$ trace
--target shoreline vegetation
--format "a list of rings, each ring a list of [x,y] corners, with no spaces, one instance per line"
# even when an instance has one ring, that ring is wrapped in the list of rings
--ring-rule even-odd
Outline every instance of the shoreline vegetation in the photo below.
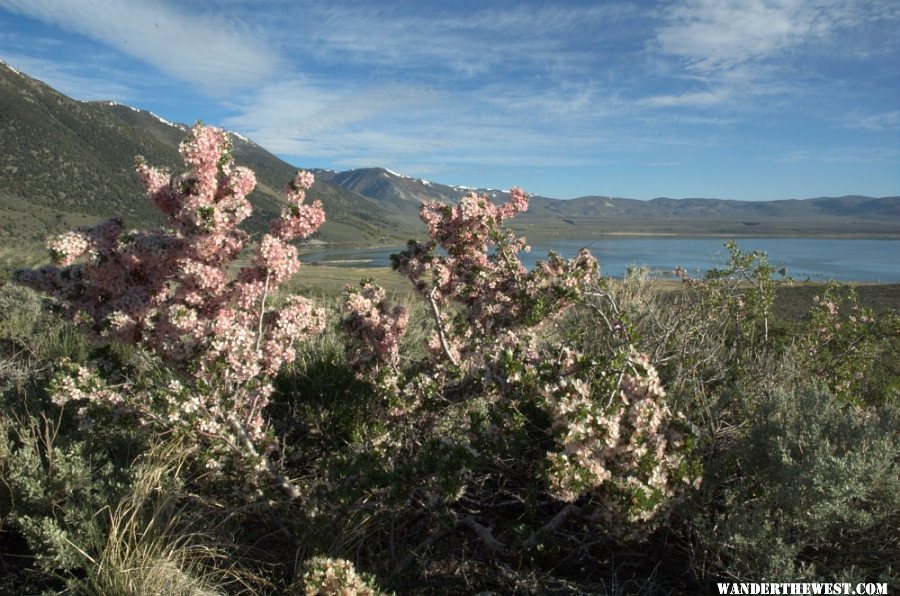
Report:
[[[391,295],[413,297],[415,293],[407,279],[388,267],[349,267],[315,263],[305,263],[300,273],[286,284],[286,292],[293,293],[313,294],[338,297],[347,285],[354,286],[362,279],[371,278]],[[803,281],[783,282],[776,295],[775,307],[777,312],[791,313],[790,318],[795,319],[812,305],[813,296],[824,291],[829,285],[829,281]],[[878,312],[883,312],[893,308],[900,310],[900,283],[860,282],[846,282],[839,285],[855,288],[858,294],[860,305],[872,308]],[[676,292],[685,287],[680,279],[652,277],[649,282],[655,289],[664,292]],[[621,279],[607,278],[614,283],[620,283]]]

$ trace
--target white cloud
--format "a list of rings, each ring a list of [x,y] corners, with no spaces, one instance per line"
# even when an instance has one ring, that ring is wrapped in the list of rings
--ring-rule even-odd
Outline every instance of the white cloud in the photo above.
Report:
[[[596,120],[587,121],[582,117],[557,118],[556,114],[583,114],[590,110],[577,95],[569,101],[562,101],[555,91],[517,103],[513,100],[516,92],[506,90],[511,101],[505,101],[500,88],[475,95],[448,90],[440,91],[416,85],[346,85],[341,87],[305,78],[268,85],[232,106],[239,113],[225,120],[223,124],[246,135],[276,153],[292,157],[299,163],[311,159],[328,159],[341,166],[393,165],[418,176],[434,173],[437,164],[525,165],[554,163],[561,165],[592,162],[591,152],[610,138],[598,131]],[[532,116],[542,105],[549,112],[539,119]]]
[[[780,161],[791,163],[796,162],[811,162],[855,164],[864,164],[897,162],[900,157],[900,150],[896,147],[857,147],[839,147],[804,149],[790,151],[781,156]]]
[[[639,105],[650,108],[692,108],[701,110],[773,112],[823,94],[845,92],[825,65],[839,60],[856,61],[863,59],[870,47],[879,47],[881,52],[888,51],[877,38],[869,39],[867,34],[900,18],[900,6],[890,0],[684,0],[668,7],[659,17],[659,25],[647,44],[648,55],[653,58],[668,92],[647,96],[639,100]]]
[[[860,43],[858,36],[846,36],[850,30],[868,24],[896,21],[900,16],[900,9],[894,0],[685,0],[667,9],[664,18],[664,23],[657,31],[650,46],[660,53],[681,59],[687,68],[698,73],[724,72],[741,65],[783,56],[802,47],[813,48],[825,41],[829,51],[834,51],[836,42],[842,47]]]
[[[427,90],[409,85],[382,85],[378,86],[330,85],[307,78],[296,77],[291,79],[266,85],[258,91],[243,98],[232,106],[238,112],[223,123],[249,136],[273,151],[285,153],[315,155],[330,155],[331,151],[341,151],[340,143],[334,144],[336,135],[345,138],[371,127],[373,121],[401,117],[410,110],[420,117],[437,95]]]
[[[660,51],[686,60],[690,68],[701,71],[719,70],[764,57],[815,36],[826,35],[832,24],[825,10],[811,3],[792,0],[691,0],[671,8],[668,17],[668,23],[659,30],[655,40]]]
[[[215,15],[188,12],[151,0],[5,0],[0,0],[0,7],[91,38],[155,67],[167,74],[212,92],[245,87],[261,80],[277,66],[277,58],[237,22]]]

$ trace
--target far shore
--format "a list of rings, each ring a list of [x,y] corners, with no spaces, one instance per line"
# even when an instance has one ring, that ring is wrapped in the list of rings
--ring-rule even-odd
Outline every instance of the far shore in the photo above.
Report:
[[[664,231],[626,231],[590,232],[543,232],[535,230],[513,230],[516,235],[525,235],[528,240],[538,241],[573,238],[588,240],[599,240],[605,237],[664,237],[742,239],[755,238],[798,238],[896,240],[900,239],[900,231],[894,232],[790,232],[776,231],[749,233],[725,232],[686,232]],[[322,251],[335,248],[375,248],[404,247],[409,240],[426,241],[424,231],[422,235],[404,240],[396,239],[386,239],[379,241],[323,241],[307,242],[301,246],[301,251]]]

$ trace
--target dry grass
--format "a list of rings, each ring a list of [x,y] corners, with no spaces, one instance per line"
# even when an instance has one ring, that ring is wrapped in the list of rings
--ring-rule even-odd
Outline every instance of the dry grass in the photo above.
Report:
[[[150,596],[159,594],[193,596],[246,592],[255,593],[262,580],[234,568],[226,551],[218,546],[210,537],[194,529],[193,514],[185,503],[177,478],[191,452],[181,441],[156,444],[145,456],[139,466],[131,491],[108,513],[109,527],[96,556],[92,556],[84,549],[80,551],[88,559],[87,576],[72,592],[77,594]]]

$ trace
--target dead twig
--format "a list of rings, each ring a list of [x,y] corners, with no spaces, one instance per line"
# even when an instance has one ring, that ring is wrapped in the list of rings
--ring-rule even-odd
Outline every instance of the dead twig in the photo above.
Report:
[[[458,525],[466,527],[472,530],[479,538],[484,545],[494,554],[500,556],[507,556],[509,552],[506,546],[494,537],[490,529],[476,521],[471,515],[464,515],[458,519]]]

